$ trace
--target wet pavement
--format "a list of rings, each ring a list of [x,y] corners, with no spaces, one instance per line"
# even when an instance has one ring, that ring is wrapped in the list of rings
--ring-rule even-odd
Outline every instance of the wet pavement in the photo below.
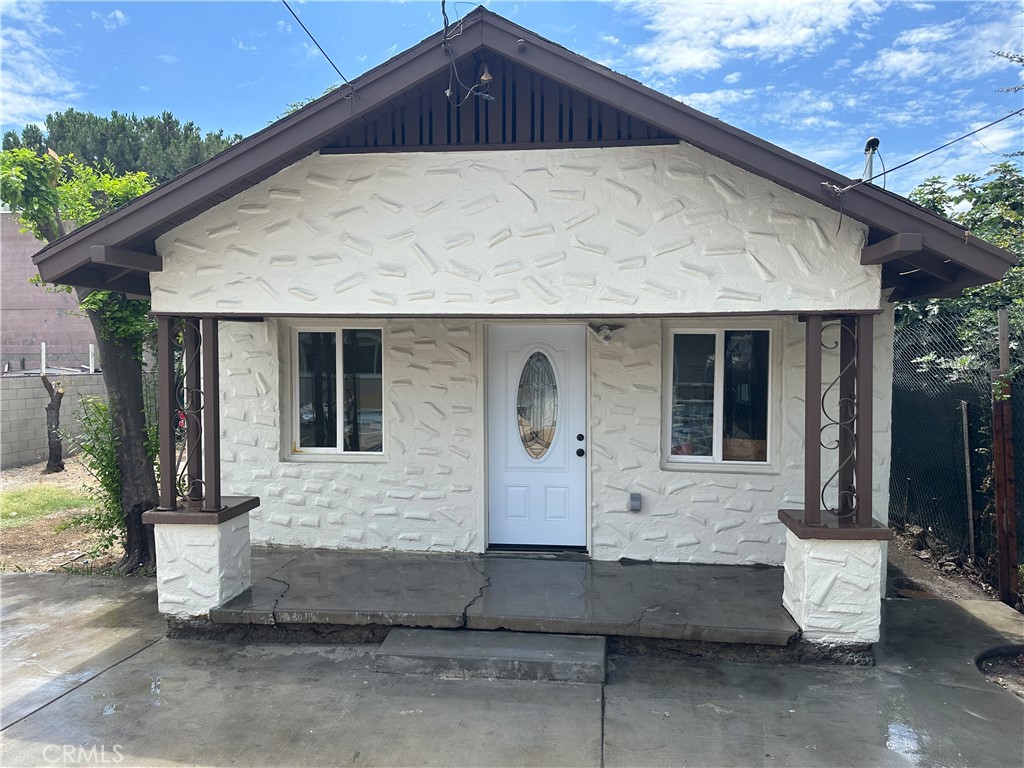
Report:
[[[891,601],[884,604],[884,624],[876,668],[752,663],[660,656],[613,656],[605,685],[483,680],[452,680],[374,673],[375,646],[238,645],[206,641],[148,640],[160,622],[146,581],[2,575],[3,600],[3,702],[6,711],[12,689],[19,719],[3,729],[0,764],[7,766],[60,764],[183,765],[378,765],[1019,766],[1024,758],[1024,702],[984,679],[973,660],[988,648],[1024,643],[1024,617],[995,602]]]
[[[274,548],[253,549],[254,586],[210,614],[216,623],[375,625],[441,628],[502,629],[530,632],[593,634],[785,646],[799,629],[782,605],[783,573],[781,568],[498,556],[464,556]]]
[[[167,625],[157,612],[156,584],[154,579],[93,578],[53,574],[3,574],[0,578],[0,631],[2,654],[0,661],[0,728],[4,728],[163,637]]]

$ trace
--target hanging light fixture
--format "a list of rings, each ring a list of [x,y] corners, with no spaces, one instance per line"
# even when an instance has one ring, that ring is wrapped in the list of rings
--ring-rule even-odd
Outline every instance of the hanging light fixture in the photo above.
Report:
[[[482,71],[479,80],[480,84],[485,85],[489,85],[493,80],[493,78],[489,71],[488,65],[485,60],[482,67]]]

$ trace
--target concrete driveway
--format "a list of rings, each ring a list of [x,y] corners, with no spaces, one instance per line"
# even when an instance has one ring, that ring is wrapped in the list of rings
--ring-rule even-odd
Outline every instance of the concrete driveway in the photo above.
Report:
[[[1024,642],[1024,617],[990,602],[903,601],[886,603],[885,633],[875,668],[744,663],[668,657],[613,657],[606,685],[540,683],[379,675],[373,671],[375,646],[249,645],[161,639],[163,624],[156,612],[151,583],[138,580],[4,574],[0,579],[3,604],[3,723],[1,765],[264,766],[361,765],[854,766],[1019,766],[1024,756],[1024,702],[984,680],[972,660],[984,648]]]

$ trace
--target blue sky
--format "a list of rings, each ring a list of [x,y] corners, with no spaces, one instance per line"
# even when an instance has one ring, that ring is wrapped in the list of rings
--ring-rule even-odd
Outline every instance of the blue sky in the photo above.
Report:
[[[876,135],[889,168],[1024,105],[1024,94],[999,93],[997,89],[1021,83],[1021,70],[990,52],[1024,48],[1024,5],[1020,2],[886,2],[882,0],[668,2],[664,0],[621,0],[617,2],[527,2],[487,2],[492,10],[567,47],[780,146],[855,178],[862,173],[864,139]],[[104,114],[114,110],[144,115],[168,110],[204,129],[251,134],[281,114],[289,103],[321,93],[338,78],[280,2],[2,2],[2,125],[5,132],[69,107]],[[291,4],[349,80],[440,29],[440,2],[310,2]],[[903,194],[929,175],[979,172],[1024,146],[1024,119],[1018,116],[890,176],[888,187]],[[449,17],[469,12],[475,3],[448,3]]]

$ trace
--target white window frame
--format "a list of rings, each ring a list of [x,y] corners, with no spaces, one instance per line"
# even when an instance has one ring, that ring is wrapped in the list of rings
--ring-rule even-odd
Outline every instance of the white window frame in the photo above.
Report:
[[[387,395],[387,336],[381,323],[343,322],[293,324],[288,326],[288,395],[287,399],[289,414],[285,421],[289,430],[286,443],[289,448],[287,456],[291,460],[314,461],[327,461],[382,462],[387,460],[388,432],[386,409]],[[378,330],[381,335],[381,428],[382,450],[378,452],[368,451],[344,451],[344,422],[340,407],[344,400],[344,370],[342,333],[354,330]],[[298,341],[298,333],[334,333],[336,337],[337,384],[336,401],[339,405],[337,447],[299,447],[300,423]]]
[[[663,329],[662,460],[662,468],[669,470],[703,470],[762,473],[777,473],[780,453],[777,438],[780,428],[781,409],[778,400],[782,335],[780,323],[773,319],[750,317],[666,324]],[[725,336],[726,331],[765,331],[769,333],[766,461],[727,461],[722,458],[723,451]],[[715,379],[713,395],[712,444],[712,456],[676,455],[671,454],[673,407],[673,380],[675,337],[682,334],[715,335]]]

